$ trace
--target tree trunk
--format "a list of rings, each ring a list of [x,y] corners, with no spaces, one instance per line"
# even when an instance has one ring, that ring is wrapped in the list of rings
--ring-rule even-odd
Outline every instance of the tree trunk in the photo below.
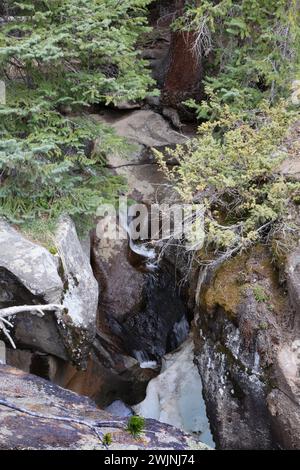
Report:
[[[162,104],[176,109],[180,112],[184,112],[185,108],[181,103],[189,98],[194,98],[198,100],[201,98],[202,80],[202,60],[193,49],[194,41],[195,43],[196,33],[183,31],[174,31],[171,36],[171,41],[166,74],[162,94]],[[182,16],[186,0],[176,0],[176,17]]]

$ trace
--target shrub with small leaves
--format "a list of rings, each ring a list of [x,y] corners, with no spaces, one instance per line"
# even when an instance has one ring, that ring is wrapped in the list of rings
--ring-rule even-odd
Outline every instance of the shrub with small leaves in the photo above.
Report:
[[[265,290],[262,286],[257,285],[252,288],[253,293],[254,297],[257,302],[264,303],[268,301],[269,299],[269,297]]]
[[[292,122],[298,116],[288,108],[283,100],[273,107],[264,101],[260,108],[245,115],[241,112],[234,112],[226,105],[222,106],[222,112],[218,120],[203,123],[199,128],[199,135],[184,145],[179,145],[174,149],[168,149],[167,154],[178,161],[178,165],[172,167],[168,166],[164,155],[160,151],[155,151],[159,163],[179,193],[183,201],[194,205],[201,204],[205,210],[205,218],[204,223],[206,248],[225,256],[230,256],[258,241],[269,234],[271,229],[281,222],[286,212],[286,207],[300,191],[300,183],[285,180],[278,169],[280,162],[287,156],[281,145]],[[220,105],[217,101],[214,105],[219,111]]]

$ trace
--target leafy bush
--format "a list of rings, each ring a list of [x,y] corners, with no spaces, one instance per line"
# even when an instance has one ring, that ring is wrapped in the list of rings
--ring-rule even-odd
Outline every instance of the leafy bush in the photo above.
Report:
[[[108,178],[103,165],[107,152],[123,150],[123,142],[107,127],[94,124],[87,119],[80,119],[77,115],[94,103],[106,104],[143,98],[153,83],[146,66],[135,47],[139,35],[147,31],[145,9],[150,0],[90,0],[68,0],[45,2],[41,0],[17,2],[7,0],[5,17],[3,12],[0,34],[0,77],[7,82],[7,104],[0,106],[0,215],[18,223],[39,218],[51,219],[63,212],[76,216],[93,214],[103,199],[113,199],[123,182],[118,178]],[[93,148],[92,143],[97,136],[99,142],[98,149]]]
[[[205,212],[206,247],[227,257],[232,255],[254,243],[268,234],[273,226],[281,220],[291,199],[300,193],[300,184],[285,181],[277,169],[279,164],[286,155],[280,146],[291,123],[295,117],[294,113],[288,111],[283,100],[277,106],[271,107],[265,102],[257,112],[249,113],[247,121],[242,113],[232,112],[227,105],[222,106],[216,102],[214,103],[216,114],[223,115],[217,121],[203,123],[199,128],[199,136],[189,141],[184,145],[179,145],[175,150],[169,149],[167,154],[178,161],[178,166],[168,168],[165,158],[160,152],[156,152],[159,163],[185,202],[204,205]]]

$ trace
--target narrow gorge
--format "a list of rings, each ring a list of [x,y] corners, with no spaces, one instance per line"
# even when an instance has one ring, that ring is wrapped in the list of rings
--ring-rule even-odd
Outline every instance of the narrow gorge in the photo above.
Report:
[[[134,44],[111,64],[102,50],[98,65],[105,72],[83,92],[80,88],[86,77],[77,71],[78,55],[65,60],[64,71],[77,76],[66,97],[59,98],[58,88],[50,94],[47,82],[49,70],[38,91],[48,89],[41,121],[48,115],[51,100],[57,99],[54,112],[37,144],[35,135],[29,133],[22,164],[30,174],[20,178],[31,198],[18,205],[18,176],[24,171],[12,164],[7,155],[20,162],[19,149],[3,131],[10,148],[6,155],[0,146],[0,368],[0,449],[135,450],[300,450],[300,248],[299,243],[300,123],[297,85],[286,108],[282,96],[269,107],[259,93],[275,93],[276,79],[271,84],[262,74],[250,80],[244,95],[238,88],[238,73],[222,82],[223,73],[233,72],[223,64],[229,57],[221,53],[224,39],[228,52],[238,37],[241,50],[250,34],[239,30],[255,22],[247,8],[234,10],[227,1],[212,2],[204,16],[199,2],[189,2],[167,0],[135,5],[136,13],[114,4],[121,19],[117,28],[104,14],[97,2],[93,2],[108,44],[119,30]],[[194,212],[183,238],[160,236],[164,229],[164,208],[154,215],[153,209],[182,204],[187,199]],[[11,123],[11,112],[22,124],[15,134],[24,138],[23,121],[41,108],[34,100],[29,106],[21,96],[18,111],[9,102],[1,115]],[[19,84],[25,73],[17,60],[9,60],[3,77]],[[37,168],[43,166],[43,197],[38,197],[30,185],[38,171],[29,162],[28,154],[35,156]],[[35,96],[31,67],[42,67],[28,52],[23,62],[29,66],[26,85]],[[3,25],[26,22],[17,9],[9,15],[0,9]],[[99,200],[93,190],[99,162],[102,174],[97,181],[103,203],[93,208],[89,201]],[[84,65],[91,74],[94,50],[92,39]],[[140,432],[130,431],[130,418],[143,417]],[[15,178],[16,193],[12,190],[12,203],[6,203],[10,178]],[[58,118],[62,119],[54,133],[59,142],[46,144]],[[52,228],[52,209],[46,208],[44,198],[59,211]],[[29,231],[27,223],[37,218],[42,229]],[[132,74],[126,62],[133,58],[141,62]],[[11,27],[6,34],[22,38],[22,29]],[[60,60],[58,41],[48,60]],[[186,27],[194,14],[201,27]],[[120,90],[112,84],[123,68]],[[137,79],[146,63],[151,75]],[[68,137],[69,121],[74,125],[74,142]],[[73,12],[74,0],[68,0],[67,13],[73,18]],[[243,24],[232,19],[242,11],[246,18]],[[61,184],[70,189],[71,197],[56,189]],[[125,199],[125,210],[109,210]],[[103,236],[103,229],[115,229],[115,236]],[[247,115],[243,99],[254,104]],[[78,152],[78,168],[72,167],[72,157]],[[135,238],[132,228],[145,233],[140,239]],[[213,66],[218,57],[221,63],[218,74]],[[215,82],[204,78],[213,69]],[[137,204],[141,208],[137,218],[132,211]],[[221,36],[214,40],[214,33],[224,27]],[[68,210],[58,210],[63,200]],[[1,173],[1,161],[9,161]],[[148,227],[155,225],[157,238]],[[85,51],[87,40],[77,50]],[[59,29],[62,41],[67,32]],[[79,146],[79,131],[84,132]],[[199,216],[203,230],[198,231]]]

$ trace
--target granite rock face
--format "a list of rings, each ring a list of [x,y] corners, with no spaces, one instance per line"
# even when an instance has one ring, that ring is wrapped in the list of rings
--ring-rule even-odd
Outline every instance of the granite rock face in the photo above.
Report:
[[[207,409],[217,447],[223,449],[271,449],[276,448],[299,449],[300,421],[299,403],[300,395],[299,373],[300,367],[299,349],[300,339],[299,322],[291,300],[297,298],[299,286],[297,279],[297,255],[290,255],[287,284],[289,296],[280,281],[272,262],[272,254],[263,246],[255,246],[248,253],[240,255],[226,263],[217,270],[202,288],[197,301],[194,337],[196,348],[195,357],[202,380]]]
[[[193,437],[182,432],[177,429],[153,420],[146,420],[144,432],[140,439],[135,439],[125,430],[127,423],[127,418],[119,418],[97,408],[91,400],[79,396],[54,385],[49,382],[4,365],[0,365],[0,380],[1,384],[0,403],[0,449],[5,450],[9,449],[16,450],[24,449],[45,450],[85,450],[106,450],[101,440],[104,434],[111,433],[112,441],[111,450],[160,449],[174,449],[178,450],[191,449],[208,449],[205,445],[196,441]]]
[[[30,241],[4,221],[0,221],[0,307],[7,307],[19,305],[44,304],[57,304],[66,306],[63,312],[48,312],[42,317],[33,316],[29,313],[19,314],[15,317],[13,336],[18,347],[50,354],[65,360],[69,360],[80,366],[84,366],[96,331],[96,319],[98,300],[98,285],[93,275],[88,259],[84,253],[78,239],[74,225],[70,218],[64,216],[59,223],[55,241],[58,254],[54,256],[45,248]]]
[[[60,219],[55,238],[55,242],[58,252],[62,268],[62,275],[65,287],[62,302],[67,310],[67,315],[64,316],[60,325],[60,331],[65,340],[65,344],[69,355],[76,363],[81,364],[87,361],[88,355],[96,333],[96,321],[98,302],[98,284],[93,274],[89,259],[84,252],[78,238],[74,224],[70,218],[66,216]]]
[[[33,295],[44,300],[45,303],[60,303],[62,297],[63,283],[58,273],[55,257],[48,252],[45,248],[29,241],[19,232],[4,221],[0,220],[0,269],[8,271],[12,275]],[[0,296],[0,302],[2,301]]]

